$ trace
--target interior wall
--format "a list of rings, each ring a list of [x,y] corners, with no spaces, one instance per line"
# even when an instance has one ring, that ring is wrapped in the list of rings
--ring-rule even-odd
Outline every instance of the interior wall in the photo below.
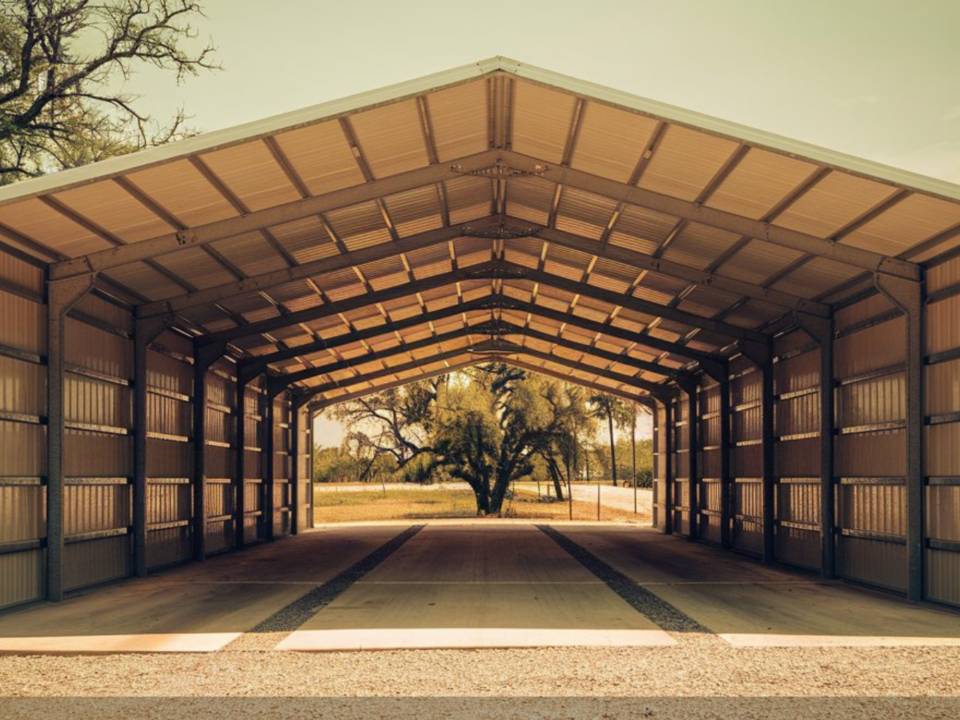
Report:
[[[926,596],[931,600],[960,606],[960,258],[955,258],[928,270],[925,327],[925,420],[924,437],[926,522],[925,526],[926,546],[924,554]]]
[[[732,508],[732,526],[731,543],[733,548],[742,552],[757,555],[761,555],[763,544],[762,511],[763,499],[762,416],[762,374],[745,356],[740,355],[730,361],[731,423],[731,469],[733,486],[731,494]]]
[[[133,317],[129,310],[89,293],[79,301],[65,320],[64,341],[64,414],[65,422],[63,456],[64,496],[64,526],[63,587],[67,591],[127,576],[133,573],[132,503],[133,449]]]
[[[0,250],[0,398],[0,457],[3,461],[0,471],[0,608],[6,607],[41,598],[45,595],[46,481],[46,307],[44,303],[44,269],[38,264]]]
[[[166,331],[147,348],[147,437],[146,460],[147,484],[147,564],[151,570],[192,559],[193,552],[191,519],[193,498],[192,481],[194,475],[192,441],[193,348],[189,339],[174,331]]]
[[[698,537],[703,540],[717,544],[721,544],[721,507],[722,487],[720,391],[719,383],[705,375],[701,377],[698,398],[698,442],[701,449],[698,465],[698,489],[697,513],[694,521],[698,523]]]
[[[836,571],[838,576],[900,591],[906,591],[906,430],[905,360],[906,356],[906,319],[883,295],[877,294],[836,311],[834,322],[836,337],[834,348],[835,410],[835,513]]]
[[[774,555],[777,560],[811,569],[820,569],[821,557],[820,399],[820,347],[803,330],[793,330],[774,339],[774,464],[775,484]]]
[[[690,450],[688,425],[690,421],[689,406],[686,394],[680,393],[674,401],[673,447],[673,455],[674,471],[672,487],[673,527],[673,533],[688,536],[690,532],[691,507],[689,502],[688,485],[690,478]]]
[[[667,451],[667,438],[672,429],[667,420],[667,408],[658,402],[655,409],[653,457],[654,469],[652,508],[652,525],[662,531],[666,531],[666,519],[667,507],[666,500],[668,491],[667,482],[667,467],[671,460]]]
[[[206,374],[206,431],[205,454],[206,485],[205,504],[205,551],[209,555],[234,549],[236,541],[235,523],[236,495],[237,489],[235,481],[236,467],[236,365],[229,358],[221,358],[210,367]]]

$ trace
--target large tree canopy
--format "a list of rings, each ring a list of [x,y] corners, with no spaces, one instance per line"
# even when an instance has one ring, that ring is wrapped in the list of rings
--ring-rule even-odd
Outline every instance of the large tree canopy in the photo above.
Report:
[[[174,111],[172,118],[157,121],[137,109],[137,98],[122,87],[136,69],[151,67],[171,72],[178,82],[202,69],[215,68],[212,44],[196,45],[196,33],[189,21],[202,14],[200,3],[189,0],[0,0],[0,185],[176,139],[184,134],[182,109]]]
[[[577,386],[494,362],[452,375],[439,377],[374,394],[334,407],[333,416],[349,428],[365,427],[366,448],[391,457],[409,479],[423,480],[438,470],[468,483],[475,493],[478,514],[500,514],[510,483],[545,467],[555,486],[557,498],[563,499],[564,467],[567,482],[579,474],[581,445],[597,431],[596,414],[588,404],[589,397]]]

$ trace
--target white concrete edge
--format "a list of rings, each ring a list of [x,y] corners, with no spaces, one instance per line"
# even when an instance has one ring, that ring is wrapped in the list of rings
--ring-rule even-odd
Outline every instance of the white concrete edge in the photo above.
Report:
[[[0,655],[29,655],[52,654],[61,655],[82,654],[139,653],[205,653],[218,651],[240,636],[242,632],[224,632],[220,633],[183,633],[137,634],[58,636],[0,637]]]
[[[960,185],[932,178],[649,99],[502,57],[496,56],[478,62],[229,128],[202,134],[185,140],[22,182],[0,189],[0,205],[85,184],[186,157],[388,104],[498,73],[505,73],[584,98],[682,125],[798,158],[954,201],[960,201]]]
[[[298,630],[292,633],[275,647],[276,650],[321,652],[414,649],[472,649],[558,647],[661,647],[676,645],[676,641],[664,630],[503,628],[393,628],[379,629]]]
[[[960,646],[960,637],[876,636],[806,635],[774,634],[720,633],[719,637],[733,647],[742,648],[786,647],[922,647],[944,646]]]

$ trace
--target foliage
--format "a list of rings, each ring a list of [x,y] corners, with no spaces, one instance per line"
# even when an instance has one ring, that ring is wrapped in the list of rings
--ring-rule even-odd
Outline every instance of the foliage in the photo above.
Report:
[[[212,44],[192,48],[197,34],[188,21],[203,14],[199,2],[187,0],[0,0],[0,185],[174,140],[185,135],[183,110],[178,110],[169,122],[159,123],[136,108],[138,98],[122,89],[135,70],[151,68],[172,72],[178,83],[204,69],[215,69]]]

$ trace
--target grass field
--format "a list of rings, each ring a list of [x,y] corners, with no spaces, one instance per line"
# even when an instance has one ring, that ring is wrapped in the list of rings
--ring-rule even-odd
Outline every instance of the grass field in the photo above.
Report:
[[[315,523],[326,523],[445,518],[476,518],[476,504],[472,491],[465,489],[400,489],[388,488],[384,491],[373,486],[368,490],[351,489],[339,491],[326,487],[315,494]],[[519,490],[506,498],[503,508],[503,517],[530,520],[570,520],[570,507],[568,503],[545,498],[538,498],[536,492]],[[649,518],[638,516],[627,510],[602,507],[603,521],[648,522]],[[575,501],[573,505],[573,519],[579,521],[597,520],[596,503]]]

